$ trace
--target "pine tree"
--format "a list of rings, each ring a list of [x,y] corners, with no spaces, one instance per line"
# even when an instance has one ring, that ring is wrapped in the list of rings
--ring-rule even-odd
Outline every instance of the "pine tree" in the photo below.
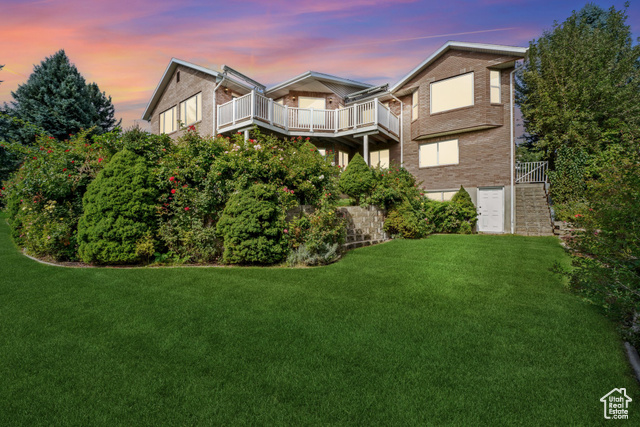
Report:
[[[95,83],[87,84],[75,66],[71,64],[63,49],[38,64],[26,83],[21,85],[12,94],[14,100],[4,109],[11,116],[33,124],[58,139],[64,139],[78,131],[96,126],[96,133],[102,133],[112,130],[117,125],[111,100]],[[1,130],[0,139],[16,140],[26,144],[32,143],[34,139],[34,130],[8,125],[6,125]]]

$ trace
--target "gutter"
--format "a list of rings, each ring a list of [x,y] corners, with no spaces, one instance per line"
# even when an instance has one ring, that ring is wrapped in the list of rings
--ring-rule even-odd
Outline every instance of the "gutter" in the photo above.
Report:
[[[510,233],[514,235],[515,227],[515,184],[514,180],[515,164],[514,152],[515,150],[515,140],[514,117],[514,73],[518,71],[524,67],[524,63],[510,72],[510,191],[511,195],[510,200]]]
[[[394,99],[400,103],[401,107],[400,124],[400,128],[399,130],[400,134],[401,156],[401,166],[403,166],[404,162],[404,140],[403,123],[404,109],[403,102],[394,95],[391,93],[388,94]]]

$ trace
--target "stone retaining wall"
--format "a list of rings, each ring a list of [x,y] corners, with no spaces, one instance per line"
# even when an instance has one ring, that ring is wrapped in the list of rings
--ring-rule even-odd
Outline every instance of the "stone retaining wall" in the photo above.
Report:
[[[390,239],[390,237],[383,229],[386,212],[374,206],[363,208],[359,206],[351,206],[347,207],[342,207],[338,208],[338,214],[347,219],[347,236],[344,248],[345,250],[376,244]]]

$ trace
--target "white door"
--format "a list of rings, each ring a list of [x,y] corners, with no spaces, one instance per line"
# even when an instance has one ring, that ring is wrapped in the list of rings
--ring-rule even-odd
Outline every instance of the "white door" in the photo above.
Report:
[[[477,206],[479,214],[478,219],[478,231],[482,232],[497,233],[502,233],[504,230],[504,187],[498,188],[478,188]]]

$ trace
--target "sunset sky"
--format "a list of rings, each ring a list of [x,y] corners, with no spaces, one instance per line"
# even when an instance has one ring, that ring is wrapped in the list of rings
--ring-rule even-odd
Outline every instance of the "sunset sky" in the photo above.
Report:
[[[62,48],[89,82],[94,81],[113,98],[117,118],[122,118],[124,127],[132,125],[141,115],[172,56],[216,70],[226,64],[269,86],[308,70],[324,72],[375,84],[394,83],[448,40],[494,43],[524,46],[554,24],[554,20],[562,21],[586,3],[578,1],[534,1],[512,0],[450,1],[303,0],[235,1],[116,0],[104,1],[76,0],[0,0],[0,63],[6,66],[0,73],[0,102],[11,102],[11,92],[27,80],[35,65]],[[628,11],[634,37],[640,36],[640,4],[632,4]],[[622,8],[624,1],[597,2],[600,6]]]

